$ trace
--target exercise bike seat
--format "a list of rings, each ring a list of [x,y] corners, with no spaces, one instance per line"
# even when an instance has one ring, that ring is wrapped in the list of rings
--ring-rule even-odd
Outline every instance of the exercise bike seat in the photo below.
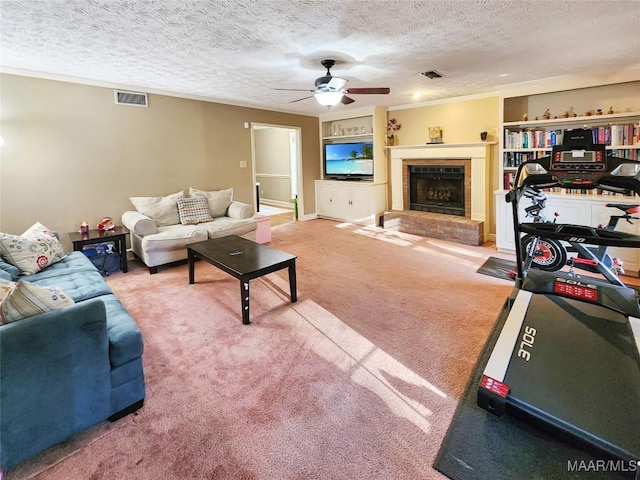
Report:
[[[640,205],[621,204],[615,203],[606,203],[605,206],[607,207],[616,208],[622,211],[626,214],[630,215],[632,214],[636,214],[640,213]]]

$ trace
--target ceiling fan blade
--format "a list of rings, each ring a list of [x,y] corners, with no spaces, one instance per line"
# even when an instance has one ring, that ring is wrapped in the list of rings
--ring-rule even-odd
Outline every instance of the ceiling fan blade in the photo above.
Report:
[[[328,89],[337,91],[342,89],[346,84],[347,80],[344,79],[339,77],[331,77],[331,79],[326,86]]]
[[[315,92],[315,90],[305,89],[298,89],[280,88],[273,88],[273,90],[286,91],[294,91],[311,92]]]
[[[383,88],[350,88],[345,90],[345,93],[352,94],[390,94],[390,88],[385,87]]]
[[[288,102],[290,103],[295,103],[306,99],[313,98],[314,95],[312,95],[310,96],[305,97],[295,100]]]
[[[341,100],[341,103],[345,105],[347,105],[354,102],[354,100],[349,97],[348,97],[345,95],[344,94]]]

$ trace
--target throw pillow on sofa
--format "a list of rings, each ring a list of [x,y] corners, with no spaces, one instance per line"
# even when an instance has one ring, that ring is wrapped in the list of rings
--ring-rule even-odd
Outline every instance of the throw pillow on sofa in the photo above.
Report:
[[[215,218],[225,216],[228,208],[232,201],[233,197],[233,188],[216,191],[209,191],[201,190],[191,187],[189,187],[189,197],[203,197],[207,199],[211,216]]]
[[[190,197],[186,198],[180,198],[177,202],[181,225],[193,225],[205,222],[214,221],[210,213],[207,199],[203,197]]]
[[[3,260],[19,268],[22,274],[28,275],[36,273],[48,266],[53,264],[61,260],[66,256],[63,246],[53,232],[39,222],[37,222],[20,236],[3,233],[0,233],[0,255]]]
[[[0,325],[13,322],[36,315],[63,308],[69,305],[76,303],[60,288],[51,286],[47,287],[40,287],[25,281],[11,282],[4,280],[0,280]]]
[[[175,225],[180,223],[177,200],[183,197],[184,193],[182,191],[162,197],[130,197],[129,199],[132,203],[138,212],[143,214],[154,220],[158,226],[166,226]]]

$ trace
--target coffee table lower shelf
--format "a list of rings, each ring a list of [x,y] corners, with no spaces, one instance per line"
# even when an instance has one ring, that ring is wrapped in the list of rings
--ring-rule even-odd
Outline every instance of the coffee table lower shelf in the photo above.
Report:
[[[250,241],[238,236],[234,235],[198,242],[187,245],[188,256],[189,284],[195,284],[195,261],[201,259],[240,280],[242,319],[242,323],[246,325],[250,324],[249,305],[250,292],[249,287],[250,280],[288,267],[291,303],[297,302],[297,291],[295,261],[297,257],[265,245]]]

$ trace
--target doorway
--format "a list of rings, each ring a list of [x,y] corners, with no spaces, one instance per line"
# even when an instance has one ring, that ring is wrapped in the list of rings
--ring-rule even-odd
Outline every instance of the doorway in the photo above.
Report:
[[[303,211],[303,204],[301,178],[301,155],[300,128],[276,125],[254,123],[251,130],[252,134],[252,149],[254,182],[256,186],[254,193],[254,204],[257,212],[272,217],[272,224],[284,223],[295,220],[294,199],[297,199],[298,213]]]

